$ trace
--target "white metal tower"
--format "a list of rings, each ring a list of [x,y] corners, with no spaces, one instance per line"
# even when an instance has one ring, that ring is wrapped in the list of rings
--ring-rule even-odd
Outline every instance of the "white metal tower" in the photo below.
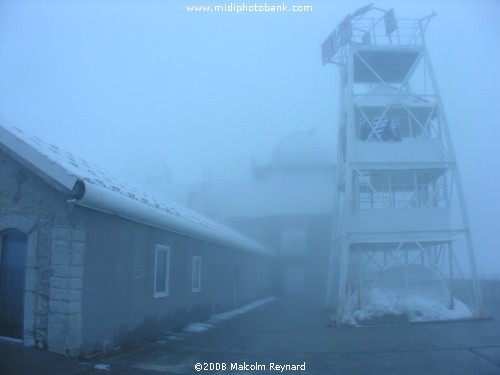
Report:
[[[368,5],[347,16],[322,45],[323,64],[334,63],[340,68],[340,81],[337,162],[336,203],[337,213],[330,264],[329,287],[326,304],[337,307],[337,324],[345,324],[352,312],[363,306],[365,296],[390,270],[399,269],[404,276],[401,283],[404,293],[416,283],[426,283],[430,280],[416,280],[410,273],[417,268],[431,271],[446,288],[448,308],[453,309],[456,294],[467,303],[475,318],[482,316],[482,304],[465,204],[451,140],[440,94],[425,45],[424,33],[433,15],[420,19],[396,19],[392,9],[387,11]]]

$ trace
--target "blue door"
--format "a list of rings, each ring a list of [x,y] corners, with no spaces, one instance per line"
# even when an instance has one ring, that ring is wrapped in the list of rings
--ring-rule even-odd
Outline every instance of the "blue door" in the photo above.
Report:
[[[2,244],[0,272],[0,335],[21,338],[23,337],[24,303],[25,275],[27,244],[27,235],[20,232],[10,232],[2,236]]]

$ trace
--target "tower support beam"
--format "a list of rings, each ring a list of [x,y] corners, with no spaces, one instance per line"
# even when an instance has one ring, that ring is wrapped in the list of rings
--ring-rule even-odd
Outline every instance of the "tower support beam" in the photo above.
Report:
[[[424,33],[432,16],[413,20],[394,18],[394,12],[367,6],[346,17],[323,45],[323,62],[335,62],[340,69],[338,140],[337,156],[338,166],[335,190],[336,213],[333,245],[331,253],[327,304],[337,308],[337,324],[346,323],[355,309],[362,308],[374,287],[382,285],[379,281],[395,270],[402,269],[402,298],[406,298],[426,281],[414,278],[414,273],[419,270],[437,280],[449,290],[445,303],[451,309],[456,308],[456,297],[466,299],[475,317],[482,317],[482,304],[472,242],[460,177],[438,86],[426,47]],[[470,279],[470,291],[457,291],[457,276]],[[464,276],[460,264],[465,259],[469,273]],[[462,280],[460,286],[468,284],[468,280]]]

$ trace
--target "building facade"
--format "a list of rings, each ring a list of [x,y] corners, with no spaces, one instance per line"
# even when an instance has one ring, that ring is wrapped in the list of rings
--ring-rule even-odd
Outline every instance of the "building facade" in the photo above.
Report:
[[[320,308],[324,307],[327,282],[329,249],[331,245],[334,207],[334,190],[335,166],[332,153],[323,143],[318,135],[313,131],[300,131],[289,134],[279,141],[272,153],[255,155],[252,160],[250,179],[231,182],[223,182],[205,179],[198,184],[183,186],[180,190],[179,199],[188,205],[194,203],[201,207],[206,207],[208,213],[224,224],[255,239],[276,251],[274,283],[278,295],[306,298]]]
[[[160,335],[167,330],[179,328],[189,322],[203,319],[210,315],[272,294],[273,254],[270,250],[190,210],[156,195],[130,182],[117,178],[54,146],[49,145],[14,128],[0,127],[0,237],[1,241],[0,294],[0,335],[18,338],[29,346],[33,345],[69,356],[84,355]]]

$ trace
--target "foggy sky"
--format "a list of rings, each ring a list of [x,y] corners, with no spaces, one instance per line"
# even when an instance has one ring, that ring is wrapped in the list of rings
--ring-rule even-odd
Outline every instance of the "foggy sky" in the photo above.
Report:
[[[0,1],[0,117],[9,123],[111,170],[123,170],[128,164],[140,169],[140,160],[157,160],[156,166],[166,164],[172,179],[177,182],[199,180],[203,166],[209,165],[220,171],[218,178],[226,180],[246,178],[250,154],[272,153],[277,142],[291,132],[314,129],[332,151],[336,145],[339,70],[333,65],[321,66],[320,44],[346,15],[369,1],[323,1],[289,0],[286,5],[313,5],[313,13],[187,13],[186,4],[222,5],[230,2],[210,0],[152,1]],[[437,16],[431,22],[426,34],[427,44],[440,88],[463,182],[480,274],[500,273],[499,192],[498,146],[500,135],[499,75],[500,57],[500,3],[493,1],[448,1],[436,2],[380,1],[375,4],[384,9],[395,8],[396,17],[421,18],[436,10]],[[138,154],[150,156],[135,161]]]

